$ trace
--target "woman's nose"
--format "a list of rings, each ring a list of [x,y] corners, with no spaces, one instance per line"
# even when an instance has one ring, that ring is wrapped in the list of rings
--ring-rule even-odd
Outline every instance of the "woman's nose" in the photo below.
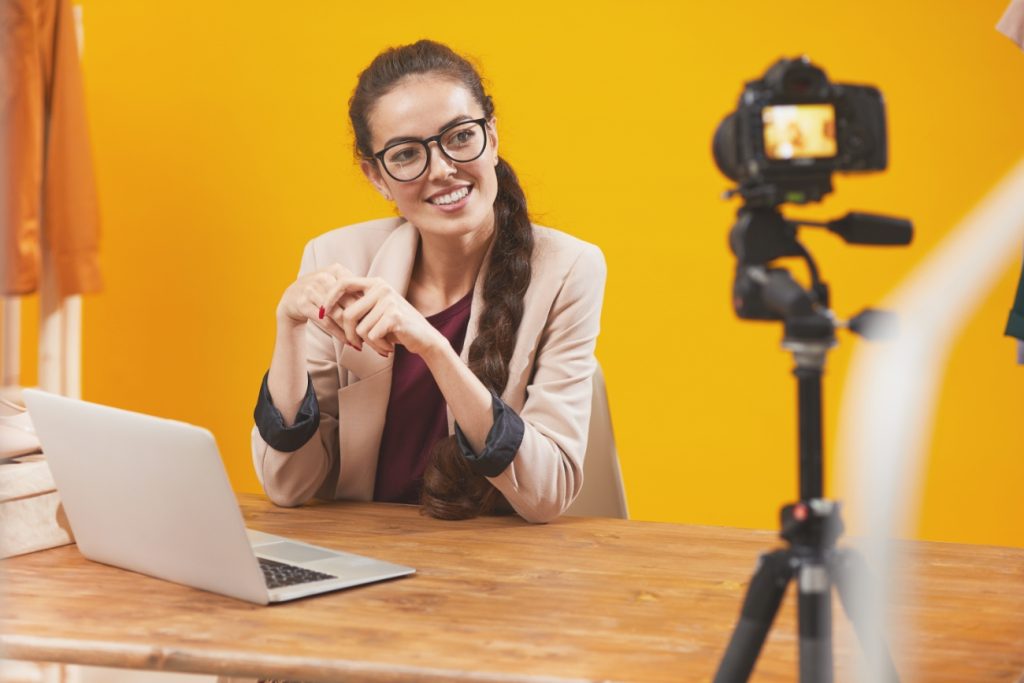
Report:
[[[429,163],[428,175],[430,179],[442,179],[453,174],[456,169],[453,161],[447,158],[441,150],[439,145],[435,140],[428,144],[435,146],[431,151]]]

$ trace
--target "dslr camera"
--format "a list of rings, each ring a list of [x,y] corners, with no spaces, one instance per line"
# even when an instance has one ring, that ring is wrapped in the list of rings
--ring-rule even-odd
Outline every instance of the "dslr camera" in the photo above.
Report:
[[[721,172],[739,185],[733,192],[742,195],[748,206],[776,206],[785,202],[801,204],[818,201],[832,190],[831,175],[834,171],[883,171],[887,164],[887,145],[885,107],[881,92],[876,87],[830,82],[823,69],[801,56],[795,59],[781,59],[769,68],[760,79],[747,82],[741,94],[736,111],[726,116],[717,129],[713,141],[713,155]]]

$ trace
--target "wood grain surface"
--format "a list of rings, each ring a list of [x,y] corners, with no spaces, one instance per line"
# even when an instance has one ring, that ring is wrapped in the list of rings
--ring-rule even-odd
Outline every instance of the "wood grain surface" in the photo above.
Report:
[[[588,518],[563,518],[548,525],[529,525],[511,516],[448,523],[422,517],[414,506],[338,503],[283,510],[256,496],[239,497],[249,527],[417,567],[415,576],[264,608],[91,562],[72,545],[5,560],[3,613],[0,640],[4,655],[10,658],[311,681],[709,681],[738,615],[744,591],[758,554],[778,545],[773,532]],[[905,588],[893,596],[892,615],[908,622],[908,631],[893,648],[903,681],[1021,681],[1024,676],[1024,549],[906,542],[900,572]],[[754,681],[796,681],[795,607],[791,588],[753,676]],[[837,680],[850,680],[859,646],[836,606]]]

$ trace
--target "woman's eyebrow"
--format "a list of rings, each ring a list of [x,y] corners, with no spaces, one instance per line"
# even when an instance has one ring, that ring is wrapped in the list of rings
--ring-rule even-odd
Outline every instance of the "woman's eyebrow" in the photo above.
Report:
[[[471,116],[464,114],[455,117],[441,126],[438,130],[438,132],[442,131],[462,121],[469,120],[473,120]],[[389,147],[395,144],[403,142],[420,141],[421,138],[410,136],[403,136],[399,137],[395,137],[388,140],[383,147]]]

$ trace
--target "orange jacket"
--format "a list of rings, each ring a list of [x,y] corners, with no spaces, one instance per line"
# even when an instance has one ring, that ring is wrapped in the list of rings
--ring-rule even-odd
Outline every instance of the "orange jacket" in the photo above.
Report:
[[[1,0],[0,5],[0,241],[0,288],[4,294],[27,294],[39,288],[42,238],[46,240],[55,270],[58,291],[61,296],[98,291],[102,287],[98,263],[99,213],[84,104],[84,94],[70,0]]]

